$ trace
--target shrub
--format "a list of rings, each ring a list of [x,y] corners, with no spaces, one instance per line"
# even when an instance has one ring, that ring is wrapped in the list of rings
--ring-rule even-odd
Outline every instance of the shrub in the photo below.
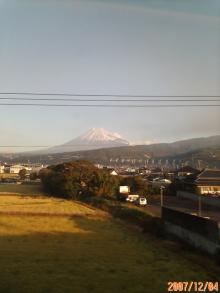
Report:
[[[215,259],[216,263],[220,266],[220,247],[216,249],[215,255]]]
[[[117,195],[120,183],[120,178],[110,175],[107,171],[100,170],[93,165],[89,162],[83,161],[74,161],[76,162],[65,163],[54,166],[51,166],[41,171],[39,175],[41,179],[43,185],[46,191],[56,195],[63,198],[76,199],[84,197],[93,196],[103,197],[115,199]]]
[[[121,183],[122,185],[126,185],[130,186],[131,192],[138,193],[140,195],[145,195],[147,192],[147,185],[145,181],[139,176],[132,176],[134,177],[129,177],[123,178]]]

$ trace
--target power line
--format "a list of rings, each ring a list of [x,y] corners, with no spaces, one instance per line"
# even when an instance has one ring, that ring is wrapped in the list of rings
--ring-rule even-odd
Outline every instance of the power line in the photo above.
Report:
[[[37,96],[55,96],[84,97],[113,97],[142,98],[154,98],[152,97],[159,98],[207,98],[220,98],[220,95],[149,95],[121,94],[90,94],[70,93],[57,93],[29,92],[0,92],[0,95],[10,95]]]
[[[64,148],[63,147],[67,148],[72,147],[92,147],[101,147],[105,148],[105,145],[101,144],[90,145],[86,144],[77,144],[73,145],[56,145],[58,146],[50,145],[0,145],[0,148],[11,148],[9,147],[15,148],[13,147],[20,148],[47,148],[45,147],[49,148],[54,147],[52,148],[60,147]],[[111,145],[107,147],[109,148],[114,147],[119,147],[121,146]],[[126,146],[135,146],[133,145],[123,145]]]
[[[214,102],[220,102],[220,96],[194,95],[181,95],[177,96],[171,95],[140,95],[118,94],[89,94],[67,93],[54,93],[32,92],[0,92],[0,100],[13,101],[29,101],[30,103],[0,103],[0,106],[23,106],[46,107],[106,107],[132,108],[163,107],[219,107],[219,104],[211,104]],[[42,101],[53,102],[57,101],[66,102],[77,102],[74,104],[70,104],[38,103],[31,103],[33,101]],[[29,96],[29,98],[13,97],[2,97],[3,95],[16,96],[22,95],[25,96]],[[48,96],[53,98],[41,98],[37,97],[31,98],[30,96]],[[135,104],[120,104],[125,103],[135,102]],[[155,103],[146,105],[145,103],[150,103],[153,102]],[[75,97],[73,98],[63,98],[61,97]],[[106,104],[105,102],[113,102],[113,104],[109,103]],[[52,96],[57,96],[60,98],[55,98]],[[104,104],[97,104],[101,102],[104,102]],[[208,104],[204,104],[204,102],[208,102]],[[189,102],[189,105],[184,103]],[[103,98],[110,97],[107,99]],[[96,97],[95,99],[92,97]]]
[[[156,104],[148,105],[140,105],[135,104],[131,105],[127,104],[122,105],[110,104],[45,104],[21,103],[0,103],[0,106],[26,106],[45,107],[95,107],[112,108],[110,107],[117,108],[115,107],[122,108],[155,108],[164,107],[162,108],[169,107],[220,107],[220,104],[165,104],[167,105],[163,104],[155,105]]]
[[[7,100],[30,101],[63,101],[82,102],[220,102],[220,99],[155,99],[116,99],[85,99],[79,98],[81,99],[57,98],[17,98],[0,97],[0,100]]]
[[[53,145],[0,145],[0,147],[60,147],[60,145],[55,146]],[[81,146],[89,146],[85,144],[83,145],[81,144],[77,145],[79,144],[75,145],[77,144],[73,145],[67,145],[69,146],[65,145],[62,145],[62,147],[66,147]],[[96,145],[94,146],[98,146],[100,145]]]

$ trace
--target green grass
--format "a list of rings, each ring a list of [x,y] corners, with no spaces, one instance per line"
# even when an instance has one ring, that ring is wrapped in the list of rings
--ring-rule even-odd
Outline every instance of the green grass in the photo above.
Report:
[[[171,280],[211,280],[220,281],[220,269],[208,257],[195,253],[172,242],[159,239],[149,235],[142,234],[137,230],[113,219],[101,211],[77,203],[50,198],[40,197],[0,196],[1,209],[5,211],[15,210],[20,211],[24,208],[32,212],[44,212],[45,208],[51,212],[57,213],[59,204],[61,213],[65,208],[65,211],[71,212],[73,216],[58,217],[40,216],[22,216],[0,215],[0,292],[33,293],[65,292],[82,293],[87,292],[108,293],[129,292],[133,293],[162,292],[167,292],[167,282]]]
[[[34,194],[39,195],[43,193],[42,187],[40,183],[38,184],[0,184],[0,196],[2,192],[3,193],[14,193],[32,195]]]

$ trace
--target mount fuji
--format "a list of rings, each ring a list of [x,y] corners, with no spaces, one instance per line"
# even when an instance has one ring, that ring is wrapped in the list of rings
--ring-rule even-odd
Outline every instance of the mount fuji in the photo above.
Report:
[[[85,133],[74,139],[62,145],[56,146],[44,151],[46,153],[60,153],[77,151],[88,150],[116,147],[124,146],[128,146],[129,142],[123,138],[122,137],[121,135],[117,133],[113,133],[109,132],[102,128],[92,128]]]

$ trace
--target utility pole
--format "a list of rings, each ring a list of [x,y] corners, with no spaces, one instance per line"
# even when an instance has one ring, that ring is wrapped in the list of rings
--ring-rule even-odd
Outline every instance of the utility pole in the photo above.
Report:
[[[163,190],[166,188],[163,186],[161,186],[160,189],[161,203],[161,210],[163,206]]]
[[[201,218],[202,214],[202,207],[201,196],[199,193],[198,198],[198,216],[200,216]]]

